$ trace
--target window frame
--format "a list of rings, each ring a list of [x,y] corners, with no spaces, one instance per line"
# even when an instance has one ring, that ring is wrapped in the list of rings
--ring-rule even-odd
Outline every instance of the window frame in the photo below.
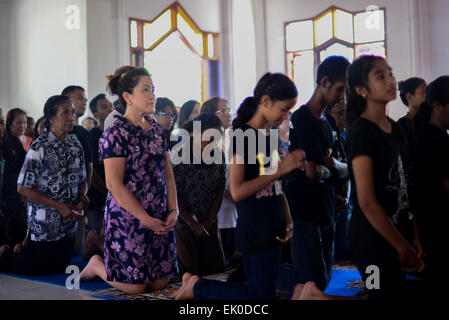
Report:
[[[320,63],[320,51],[327,48],[336,43],[339,43],[352,48],[354,51],[354,59],[356,59],[356,46],[383,42],[385,50],[385,57],[388,58],[387,38],[388,34],[387,29],[387,7],[380,7],[377,9],[384,12],[384,40],[360,43],[356,43],[355,38],[354,16],[358,14],[367,12],[366,10],[356,11],[350,11],[334,5],[329,7],[315,16],[306,19],[294,20],[284,22],[284,37],[285,67],[286,73],[292,80],[295,79],[294,60],[294,57],[304,51],[313,51],[314,57],[314,79],[315,81],[318,67]],[[313,25],[313,48],[309,49],[290,51],[287,48],[287,26],[292,23],[303,22],[305,21],[312,21]],[[342,39],[335,37],[335,23],[333,13],[334,10],[340,10],[352,14],[353,24],[352,32],[353,34],[353,44]],[[315,21],[329,13],[330,12],[332,13],[333,37],[318,46],[315,46]],[[291,55],[293,59],[290,60]]]
[[[183,7],[176,1],[163,10],[152,20],[148,20],[131,17],[128,18],[128,24],[130,56],[130,65],[138,67],[144,67],[144,56],[145,52],[151,52],[174,32],[180,39],[192,52],[200,57],[202,62],[201,79],[201,97],[202,103],[211,97],[209,96],[219,95],[219,75],[217,74],[219,59],[219,33],[202,30],[195,22]],[[151,24],[157,20],[170,9],[171,11],[171,28],[147,48],[144,45],[144,25],[148,23]],[[178,21],[177,19],[178,13],[195,32],[201,34],[202,38],[202,52],[197,52],[194,47],[178,27]],[[137,24],[137,47],[132,47],[132,29],[131,25],[134,20]],[[213,43],[212,56],[209,56],[209,36],[212,36]],[[209,79],[210,74],[214,75],[218,79]]]

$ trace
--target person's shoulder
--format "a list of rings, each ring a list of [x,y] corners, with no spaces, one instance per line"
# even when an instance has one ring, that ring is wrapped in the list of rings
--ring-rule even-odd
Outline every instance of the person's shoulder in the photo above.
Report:
[[[36,151],[42,147],[44,147],[48,145],[51,145],[50,140],[51,140],[49,136],[49,131],[45,131],[42,135],[39,136],[31,143],[30,150],[34,150]]]
[[[368,120],[364,118],[359,118],[355,120],[354,120],[350,126],[347,131],[347,140],[351,140],[355,138],[359,138],[367,136],[371,136],[373,133],[377,132],[378,128],[375,124]]]

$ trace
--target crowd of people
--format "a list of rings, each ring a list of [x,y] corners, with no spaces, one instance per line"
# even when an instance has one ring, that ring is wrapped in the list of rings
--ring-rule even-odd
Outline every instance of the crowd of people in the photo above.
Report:
[[[366,290],[368,299],[396,299],[401,296],[418,297],[443,273],[442,252],[438,249],[449,211],[449,76],[442,76],[428,84],[423,79],[414,77],[399,83],[400,98],[409,110],[397,123],[387,116],[386,105],[396,99],[398,87],[392,69],[383,57],[363,56],[350,63],[344,57],[332,56],[322,62],[317,71],[315,92],[307,103],[291,113],[297,102],[298,92],[294,83],[282,73],[267,73],[258,81],[253,94],[241,103],[233,120],[229,101],[219,96],[203,102],[189,100],[179,108],[167,97],[156,97],[154,81],[146,69],[123,65],[107,77],[108,91],[116,99],[113,103],[102,92],[88,102],[92,116],[78,121],[86,113],[87,101],[85,88],[73,84],[47,100],[43,108],[43,116],[34,122],[23,109],[10,109],[5,117],[0,109],[0,205],[0,271],[30,275],[40,275],[64,272],[74,254],[81,252],[88,264],[80,275],[81,282],[99,277],[112,286],[128,293],[136,294],[165,288],[173,278],[182,277],[182,287],[171,295],[174,299],[233,300],[274,299],[282,262],[291,262],[293,275],[290,291],[292,299],[346,299],[323,293],[330,283],[335,259],[349,259],[356,265],[364,282],[368,281],[370,266],[378,267],[380,283]],[[238,267],[226,282],[205,279],[201,276],[223,272],[227,266]],[[219,144],[213,138],[196,140],[195,136],[204,136],[211,130],[219,134]],[[211,162],[202,157],[207,151],[221,161]],[[172,161],[179,150],[186,161],[180,163]],[[243,131],[246,138],[239,140],[232,132]],[[190,148],[177,148],[187,141]],[[414,276],[413,282],[406,275]]]

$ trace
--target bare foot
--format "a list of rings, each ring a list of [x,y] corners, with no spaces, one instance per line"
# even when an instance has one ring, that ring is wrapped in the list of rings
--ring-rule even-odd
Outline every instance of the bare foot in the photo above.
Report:
[[[79,281],[87,281],[91,280],[97,276],[97,271],[96,273],[97,268],[103,266],[104,264],[102,258],[98,255],[97,255],[92,256],[92,257],[87,265],[80,274],[79,277]]]
[[[309,281],[304,285],[303,289],[299,298],[299,300],[327,300],[329,299],[327,295],[322,292],[318,287],[316,287],[315,283],[311,281]]]
[[[187,272],[183,275],[182,280],[182,284],[181,288],[180,288],[168,296],[171,298],[176,299],[180,291],[183,287],[187,285],[188,282],[192,276],[192,274]]]
[[[196,283],[196,282],[200,280],[200,277],[195,275],[195,276],[190,277],[189,281],[188,281],[186,286],[183,285],[180,289],[176,297],[176,300],[193,300],[194,298],[193,292],[193,288]]]
[[[294,289],[293,293],[290,299],[291,300],[299,300],[299,299],[304,288],[304,284],[297,284]]]

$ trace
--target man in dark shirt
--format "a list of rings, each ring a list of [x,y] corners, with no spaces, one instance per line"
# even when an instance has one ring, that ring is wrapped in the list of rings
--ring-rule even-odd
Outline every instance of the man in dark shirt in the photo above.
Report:
[[[85,159],[88,189],[90,188],[92,180],[93,168],[93,155],[91,142],[89,132],[81,126],[79,125],[79,118],[85,114],[87,100],[84,88],[72,85],[64,89],[61,94],[71,98],[75,111],[75,124],[70,134],[75,134],[82,145]],[[84,238],[85,226],[86,221],[82,219],[79,220],[77,237],[74,248],[75,253],[81,249],[81,244]]]
[[[306,171],[296,170],[287,182],[286,192],[294,225],[294,229],[292,241],[292,256],[296,283],[304,283],[312,280],[322,291],[326,288],[330,280],[334,256],[334,226],[335,180],[347,174],[347,166],[337,160],[338,154],[336,143],[335,120],[331,117],[325,115],[325,110],[328,105],[334,105],[343,99],[346,82],[345,77],[349,62],[343,57],[332,56],[328,58],[319,66],[317,76],[317,86],[313,95],[310,100],[293,114],[290,126],[290,151],[300,148],[306,152]]]
[[[92,169],[93,165],[92,162],[93,160],[92,149],[89,132],[81,126],[77,124],[79,124],[79,118],[85,114],[86,108],[87,99],[85,94],[85,90],[81,87],[72,85],[67,87],[62,91],[62,95],[70,97],[73,103],[75,111],[75,124],[71,133],[76,135],[78,139],[81,143],[83,148],[85,158],[87,178],[88,185],[90,188],[92,177]]]
[[[99,94],[91,100],[89,107],[93,115],[99,124],[89,131],[91,142],[93,149],[93,171],[91,188],[89,189],[88,196],[91,202],[87,213],[88,219],[88,228],[89,232],[86,238],[85,244],[83,248],[83,258],[88,261],[92,255],[98,254],[103,255],[104,236],[103,235],[103,227],[104,207],[108,191],[105,182],[105,175],[104,164],[99,154],[99,141],[104,131],[104,124],[106,119],[113,109],[112,103],[106,98],[105,94]]]

